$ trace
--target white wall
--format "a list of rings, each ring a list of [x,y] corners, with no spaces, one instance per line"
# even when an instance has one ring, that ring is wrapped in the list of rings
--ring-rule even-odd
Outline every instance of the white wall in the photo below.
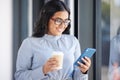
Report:
[[[12,0],[0,0],[0,80],[11,80],[12,74]]]
[[[32,35],[33,25],[32,23],[33,19],[32,17],[33,13],[32,15],[33,11],[33,1],[32,0],[28,0],[28,27],[29,25],[28,30],[28,35],[31,36]]]
[[[70,16],[71,18],[71,25],[70,34],[74,35],[74,26],[75,28],[74,23],[74,0],[70,0],[70,8],[71,12],[70,10],[71,14]]]

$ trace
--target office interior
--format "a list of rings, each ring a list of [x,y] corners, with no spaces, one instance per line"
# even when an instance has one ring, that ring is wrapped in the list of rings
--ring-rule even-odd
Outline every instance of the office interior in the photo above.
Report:
[[[91,58],[92,62],[92,64],[89,71],[88,72],[89,76],[89,80],[108,80],[109,57],[110,55],[110,43],[111,39],[115,36],[118,28],[120,24],[120,0],[61,0],[63,1],[68,5],[71,11],[71,25],[72,25],[70,33],[71,35],[75,35],[78,38],[81,45],[81,50],[83,51],[84,49],[89,47],[96,48],[96,52],[94,56]],[[0,27],[0,49],[2,53],[1,52],[0,59],[0,65],[1,63],[0,69],[1,73],[0,74],[0,80],[14,80],[14,75],[16,68],[16,64],[17,52],[23,40],[27,37],[32,35],[33,28],[34,24],[37,19],[39,12],[41,8],[48,0],[0,0]]]

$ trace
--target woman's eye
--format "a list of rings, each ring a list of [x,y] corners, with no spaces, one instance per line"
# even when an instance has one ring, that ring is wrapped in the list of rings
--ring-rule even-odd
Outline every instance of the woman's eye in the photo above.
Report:
[[[55,20],[58,22],[62,22],[63,21],[59,19]]]

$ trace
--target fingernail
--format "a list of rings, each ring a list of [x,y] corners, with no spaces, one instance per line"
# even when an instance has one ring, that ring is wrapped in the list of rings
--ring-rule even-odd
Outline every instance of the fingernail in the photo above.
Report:
[[[87,58],[86,55],[85,58]]]
[[[81,59],[84,60],[84,58]]]

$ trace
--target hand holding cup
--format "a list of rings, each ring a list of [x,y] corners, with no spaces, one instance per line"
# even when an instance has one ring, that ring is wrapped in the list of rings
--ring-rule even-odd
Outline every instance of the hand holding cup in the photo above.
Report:
[[[46,74],[49,72],[54,71],[52,70],[57,70],[62,69],[63,61],[63,55],[65,55],[61,52],[59,51],[55,51],[52,53],[52,57],[47,61],[43,67],[43,73]]]

